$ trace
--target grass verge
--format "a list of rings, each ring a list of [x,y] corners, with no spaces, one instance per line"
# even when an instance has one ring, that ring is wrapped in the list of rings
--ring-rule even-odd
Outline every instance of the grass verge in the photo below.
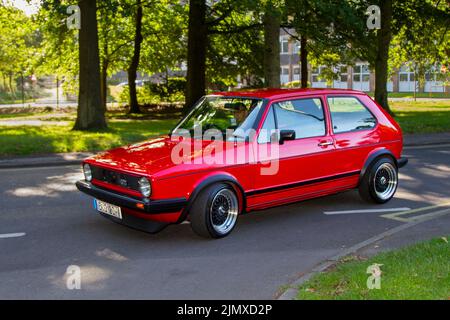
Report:
[[[333,299],[349,299],[354,300],[377,299],[399,299],[403,300],[422,299],[450,299],[450,242],[444,237],[414,245],[398,250],[378,254],[367,260],[355,257],[345,259],[339,263],[331,270],[315,275],[308,281],[300,286],[297,299],[310,299],[314,300]],[[381,264],[381,282],[380,289],[367,289],[367,283],[368,276],[367,268],[374,263]]]
[[[108,130],[98,132],[90,131],[86,132],[78,131],[72,131],[73,123],[65,126],[48,125],[36,126],[0,126],[0,156],[40,154],[49,153],[90,151],[106,150],[111,148],[144,140],[157,135],[168,133],[170,129],[174,126],[177,120],[169,119],[171,120],[142,120],[138,121],[134,120],[123,121],[117,120],[110,120]]]
[[[427,133],[450,132],[450,99],[444,99],[446,100],[428,101],[391,101],[390,105],[395,114],[395,118],[402,128],[404,133]]]

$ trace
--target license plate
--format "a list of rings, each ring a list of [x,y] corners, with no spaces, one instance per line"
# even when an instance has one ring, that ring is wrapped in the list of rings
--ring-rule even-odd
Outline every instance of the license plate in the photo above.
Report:
[[[122,219],[121,208],[117,206],[95,199],[94,200],[94,208],[95,208],[100,212],[107,214],[119,219]]]

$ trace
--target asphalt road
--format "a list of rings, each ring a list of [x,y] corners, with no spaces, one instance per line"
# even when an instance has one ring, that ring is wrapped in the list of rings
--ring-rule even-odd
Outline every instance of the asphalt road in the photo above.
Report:
[[[129,229],[111,222],[98,215],[92,208],[92,200],[75,189],[74,182],[81,177],[79,166],[14,169],[0,169],[0,299],[69,299],[73,298],[120,299],[273,299],[281,287],[324,260],[351,246],[405,222],[382,216],[387,212],[369,212],[338,214],[323,214],[329,211],[366,209],[417,208],[450,202],[450,145],[437,148],[420,148],[404,150],[411,162],[401,170],[399,188],[394,199],[382,206],[363,203],[355,190],[322,198],[253,213],[240,217],[237,227],[229,237],[219,240],[201,239],[191,231],[189,224],[170,226],[159,234],[151,235]],[[69,290],[66,286],[66,270],[71,264],[81,267],[81,289]],[[442,218],[446,225],[450,233],[450,219]],[[20,233],[15,237],[7,237],[12,233]],[[414,242],[414,235],[408,237]]]

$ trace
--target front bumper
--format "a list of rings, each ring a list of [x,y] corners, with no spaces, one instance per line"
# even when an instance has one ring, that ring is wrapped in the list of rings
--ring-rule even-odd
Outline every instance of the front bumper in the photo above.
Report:
[[[81,180],[76,182],[77,189],[95,198],[118,206],[127,208],[144,213],[150,214],[169,213],[180,212],[186,205],[188,201],[184,198],[179,198],[159,200],[152,200],[145,198],[136,198],[101,188],[94,185],[90,182],[83,180]]]

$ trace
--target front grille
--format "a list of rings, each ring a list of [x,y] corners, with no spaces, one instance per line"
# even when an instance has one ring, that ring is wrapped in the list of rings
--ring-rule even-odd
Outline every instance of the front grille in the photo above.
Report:
[[[112,184],[140,192],[138,181],[140,177],[130,175],[99,167],[91,166],[92,176],[94,179]]]

